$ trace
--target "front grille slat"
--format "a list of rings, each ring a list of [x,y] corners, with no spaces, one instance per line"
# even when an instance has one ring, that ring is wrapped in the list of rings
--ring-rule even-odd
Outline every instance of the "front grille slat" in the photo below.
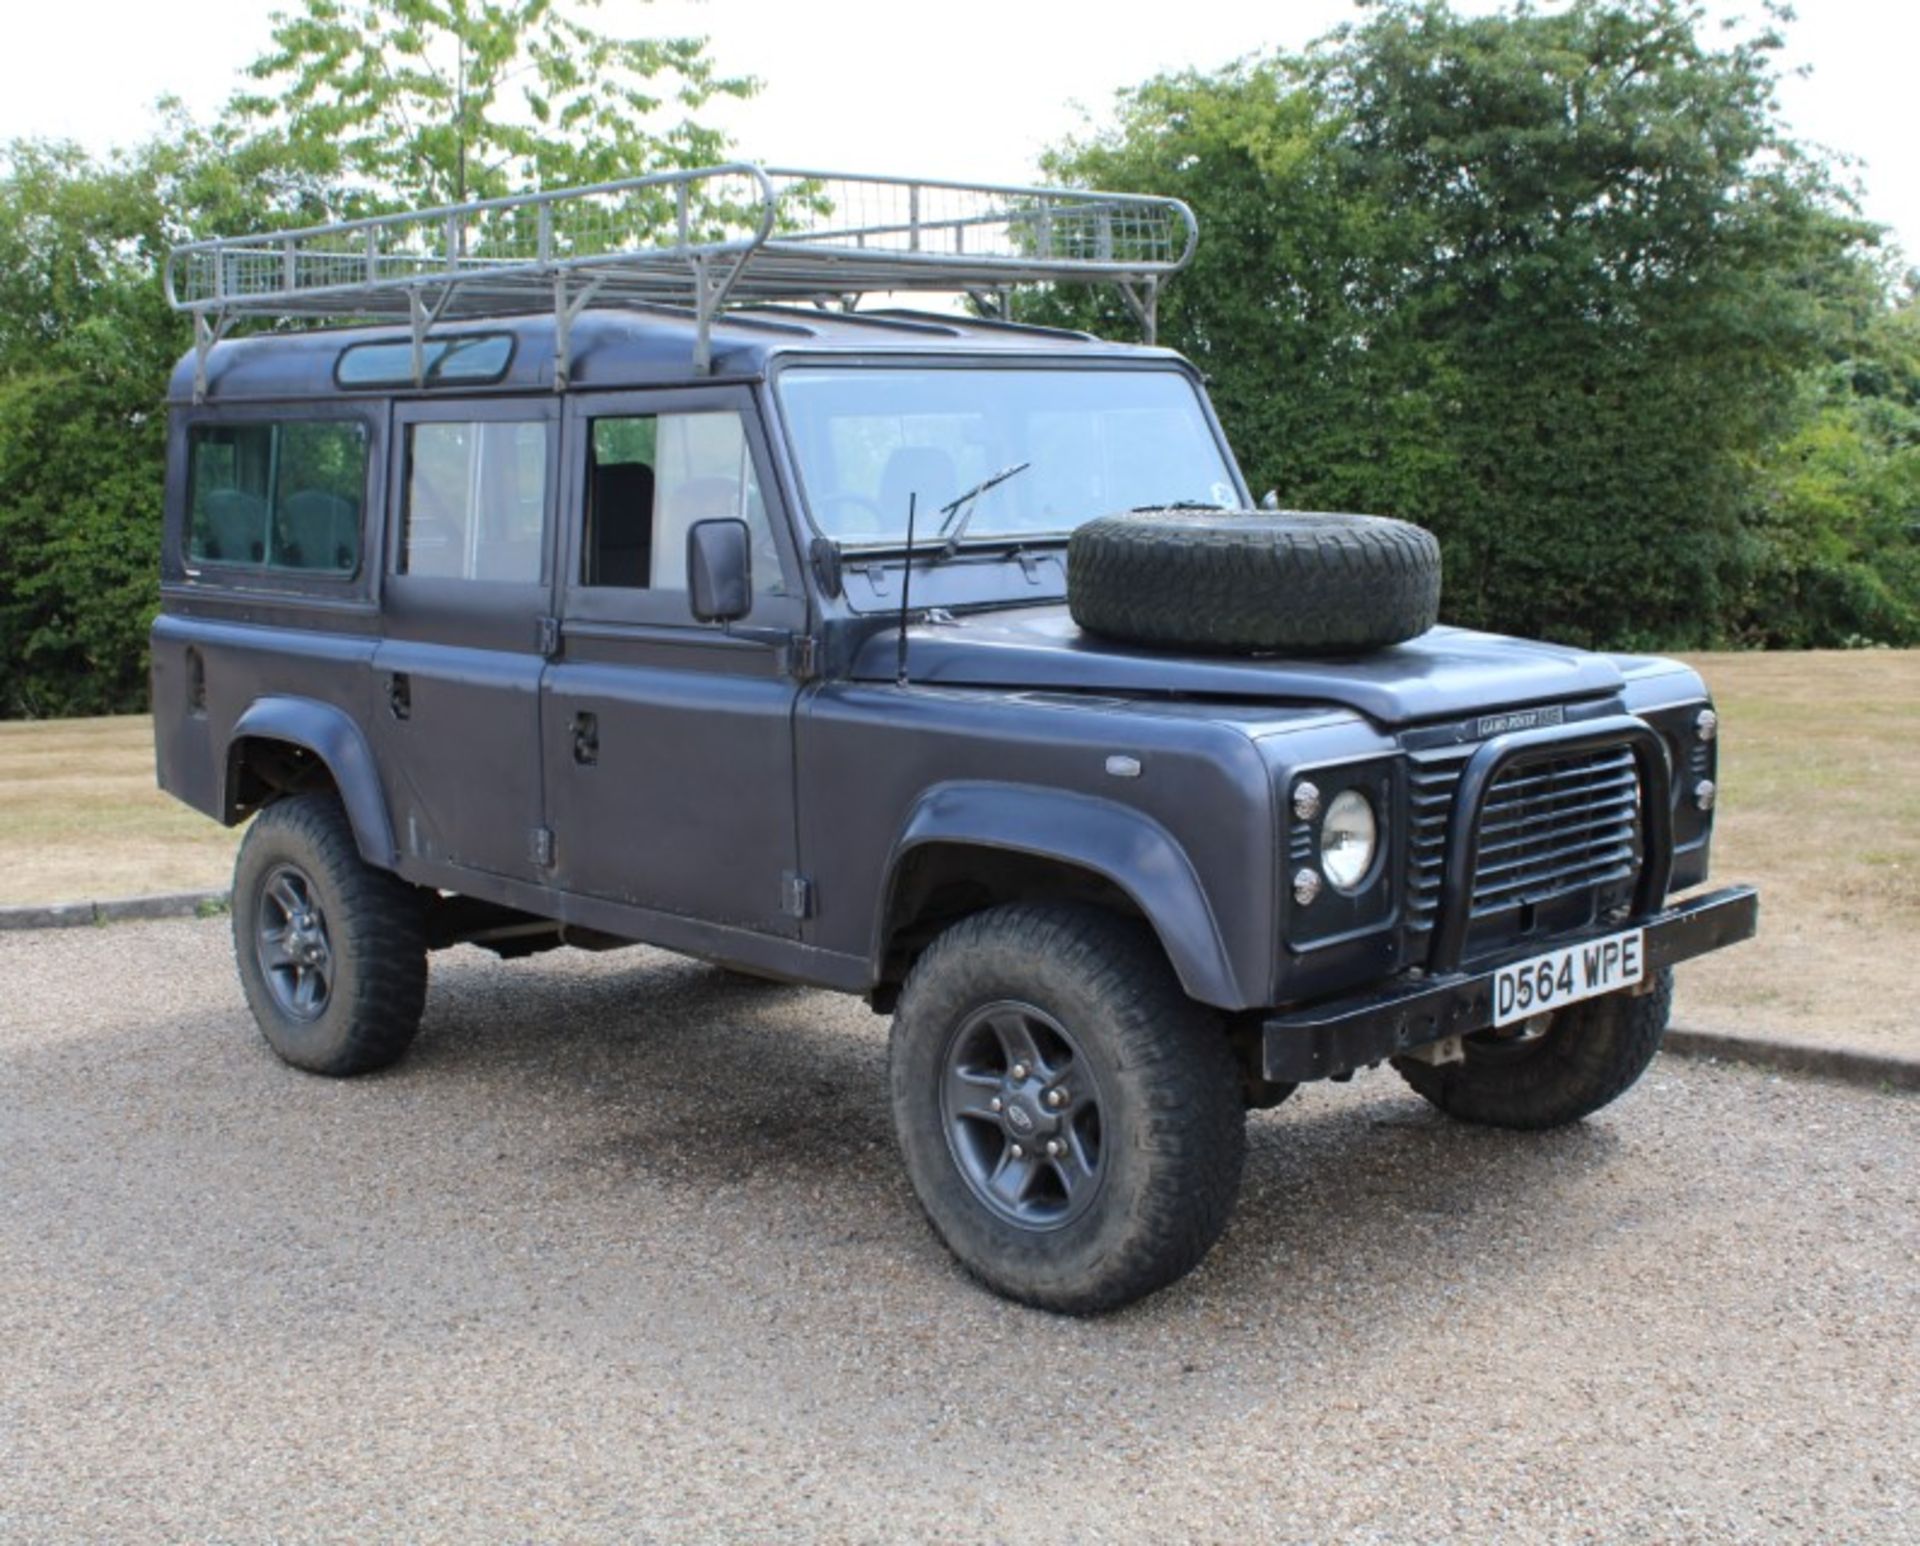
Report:
[[[1551,818],[1551,830],[1556,836],[1587,830],[1611,832],[1617,830],[1623,818],[1630,819],[1635,803],[1632,793],[1583,806],[1546,813],[1545,818],[1508,820],[1493,828],[1483,823],[1480,850],[1483,872],[1489,858],[1537,843],[1546,818]]]
[[[1471,918],[1477,927],[1500,932],[1500,915],[1512,915],[1517,935],[1519,908],[1613,886],[1631,877],[1639,867],[1639,776],[1632,750],[1620,746],[1526,762],[1503,775],[1490,791],[1482,814],[1478,863],[1472,886]],[[1410,851],[1406,869],[1406,915],[1416,956],[1437,915],[1448,826],[1458,779],[1474,747],[1410,755]]]

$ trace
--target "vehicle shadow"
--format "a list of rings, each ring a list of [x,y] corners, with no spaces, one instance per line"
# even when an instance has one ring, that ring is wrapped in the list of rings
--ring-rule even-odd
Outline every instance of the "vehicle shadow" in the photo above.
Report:
[[[825,1195],[840,1201],[836,1238],[852,1241],[925,1229],[898,1161],[888,1107],[885,1020],[845,997],[741,979],[701,964],[649,953],[622,966],[603,961],[588,975],[526,969],[471,973],[449,960],[408,1076],[484,1085],[489,1103],[558,1104],[580,1115],[555,1163],[592,1168],[611,1186],[688,1187],[711,1199],[751,1185],[754,1206],[805,1208]],[[1252,1114],[1244,1185],[1233,1224],[1194,1282],[1210,1306],[1302,1291],[1442,1290],[1465,1272],[1498,1268],[1502,1250],[1521,1273],[1569,1199],[1617,1165],[1622,1140],[1606,1118],[1543,1134],[1510,1133],[1458,1124],[1434,1111],[1384,1069],[1345,1085],[1309,1086],[1276,1111]],[[1555,1253],[1588,1249],[1591,1241],[1554,1239]]]

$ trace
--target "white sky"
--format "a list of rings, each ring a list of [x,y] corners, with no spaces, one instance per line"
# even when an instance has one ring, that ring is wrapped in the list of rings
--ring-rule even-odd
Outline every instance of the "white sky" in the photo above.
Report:
[[[1349,0],[1186,0],[1150,8],[1120,0],[975,0],[949,7],[880,0],[605,0],[600,16],[608,30],[645,34],[706,33],[718,67],[762,79],[760,96],[704,115],[731,130],[743,157],[790,165],[998,181],[1032,180],[1040,150],[1082,126],[1082,107],[1104,120],[1115,91],[1167,68],[1215,67],[1249,52],[1303,43],[1354,14]],[[96,150],[138,140],[153,126],[152,102],[165,92],[180,96],[202,118],[212,117],[267,39],[272,0],[192,0],[180,7],[139,0],[13,0],[0,59],[0,142],[22,136],[68,137]],[[1859,160],[1866,214],[1893,227],[1908,255],[1920,262],[1920,166],[1916,166],[1913,63],[1920,55],[1920,7],[1908,0],[1801,0],[1801,16],[1788,28],[1788,64],[1812,70],[1782,88],[1784,114],[1800,137]],[[1759,0],[1707,0],[1714,17],[1758,13]],[[1456,0],[1462,11],[1492,10],[1491,0]]]

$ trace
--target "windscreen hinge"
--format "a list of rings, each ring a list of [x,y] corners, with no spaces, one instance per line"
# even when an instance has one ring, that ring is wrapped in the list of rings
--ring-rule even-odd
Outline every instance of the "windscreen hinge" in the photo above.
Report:
[[[818,640],[814,635],[793,635],[788,647],[788,668],[791,675],[797,680],[809,680],[817,675]]]

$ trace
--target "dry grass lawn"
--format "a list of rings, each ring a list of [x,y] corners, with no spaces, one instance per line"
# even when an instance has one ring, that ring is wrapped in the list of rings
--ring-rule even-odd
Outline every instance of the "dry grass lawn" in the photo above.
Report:
[[[1721,785],[1713,870],[1715,879],[1753,881],[1762,889],[1762,930],[1756,942],[1693,962],[1680,972],[1682,1023],[1706,1028],[1771,1031],[1920,1054],[1913,971],[1920,968],[1920,650],[1707,655],[1691,658],[1708,682],[1722,716]]]
[[[161,793],[156,786],[151,722],[144,715],[63,721],[0,723],[0,905],[101,899],[158,892],[223,888],[229,882],[238,835]]]
[[[1920,1051],[1911,972],[1920,959],[1920,651],[1697,656],[1723,713],[1722,802],[1716,840],[1715,879],[1755,881],[1763,888],[1763,932],[1757,942],[1694,963],[1682,973],[1682,1016],[1692,1025],[1777,1032]],[[0,724],[0,905],[219,887],[227,882],[237,837],[155,789],[149,723],[143,718]]]

